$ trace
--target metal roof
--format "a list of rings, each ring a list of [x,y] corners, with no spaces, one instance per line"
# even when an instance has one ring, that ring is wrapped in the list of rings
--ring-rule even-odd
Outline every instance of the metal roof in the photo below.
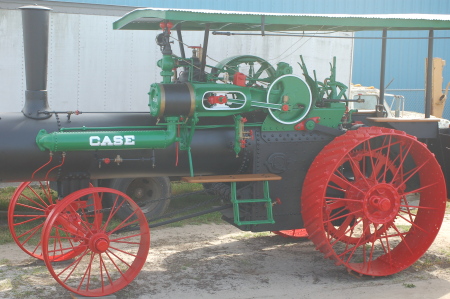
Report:
[[[263,23],[265,31],[359,31],[388,29],[389,30],[450,30],[450,16],[434,14],[384,14],[380,15],[366,14],[289,14],[226,11],[158,8],[143,8],[132,11],[113,23],[114,29],[148,30],[160,30],[159,23],[163,21],[171,21],[174,25],[181,24],[184,30],[204,30],[206,24],[210,24],[210,30],[245,31],[260,31]]]

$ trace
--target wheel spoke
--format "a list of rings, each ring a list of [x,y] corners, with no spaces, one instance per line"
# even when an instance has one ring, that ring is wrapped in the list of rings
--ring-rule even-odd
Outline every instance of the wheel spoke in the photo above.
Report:
[[[28,236],[21,244],[23,245],[27,243],[33,237],[38,233],[43,225],[44,224],[41,224],[29,230],[18,236],[17,235],[18,239],[21,239],[23,236],[28,235]]]
[[[358,211],[350,212],[344,215],[339,215],[341,216],[337,217],[324,221],[324,223],[330,223],[337,220],[347,217],[351,215],[354,215],[362,212],[362,210],[356,210]]]
[[[36,205],[36,206],[37,207],[26,204],[25,204],[18,202],[17,205],[22,207],[31,209],[36,210],[40,212],[45,212],[45,211],[48,206],[48,205],[44,203],[44,205],[41,204],[28,197],[24,196],[20,196],[24,198],[25,198],[32,203]]]
[[[401,174],[401,178],[403,178],[403,174],[404,166],[406,158],[410,155],[411,149],[413,148],[413,144],[412,141],[406,149],[405,148],[404,150],[402,145],[400,151],[399,156],[401,157],[400,161],[399,165],[400,164],[393,176],[392,181],[393,182],[395,182],[397,180],[397,176]]]
[[[351,181],[350,183],[346,178],[342,177],[342,174],[338,172],[336,173],[338,174],[334,173],[332,174],[330,179],[330,183],[331,182],[335,184],[345,191],[348,190],[351,185]],[[327,185],[331,187],[333,186],[331,185]]]
[[[401,205],[401,207],[411,208],[416,209],[421,209],[436,210],[439,208],[435,207],[428,207],[422,206],[406,205]]]
[[[41,220],[45,218],[45,216],[43,215],[37,215],[39,216],[33,215],[14,215],[15,218],[32,217],[34,217],[30,219],[25,221],[14,223],[14,226],[20,226],[24,224],[29,223],[36,220]],[[37,226],[40,227],[44,224],[41,224]],[[22,234],[18,236],[19,238],[24,234]],[[26,233],[25,231],[24,235]],[[33,228],[34,229],[37,227]]]
[[[47,202],[36,192],[34,188],[33,188],[29,185],[27,185],[27,187],[44,205],[45,206],[49,206],[47,205],[53,204],[53,200],[51,194],[52,193],[48,191],[51,190],[42,184],[42,182],[39,182],[40,190],[43,191],[44,195],[46,196]]]
[[[331,200],[334,202],[347,202],[362,203],[361,200],[355,199],[345,198],[329,197],[324,197],[327,202],[327,206],[330,199]],[[333,209],[335,208],[334,206]]]
[[[390,135],[385,137],[385,140],[389,139],[387,146],[387,152],[386,156],[389,161],[391,146],[392,148],[392,135]],[[385,183],[386,181],[386,179],[388,167],[387,162],[384,167],[384,171],[383,176],[381,182]]]
[[[81,288],[86,277],[87,275],[86,287],[86,291],[90,290],[89,289],[90,277],[93,261],[96,255],[97,254],[93,253],[90,255],[90,259],[87,266],[85,271],[79,284],[77,290],[81,290]]]
[[[117,206],[117,203],[119,199],[119,195],[117,195],[115,199],[112,207],[111,210],[110,214],[107,220],[102,228],[102,230],[106,231],[109,224],[112,219],[116,214],[122,206],[123,205],[125,201],[123,199],[121,202],[119,206]]]
[[[66,282],[77,268],[81,261],[86,255],[86,254],[90,251],[86,248],[76,260],[75,260],[66,267],[64,268],[59,272],[54,274],[60,279],[59,276],[62,276],[66,270],[72,269],[66,276],[63,282]]]
[[[133,238],[141,236],[143,236],[144,233],[138,233],[138,234],[123,236],[118,238],[112,239],[109,240],[112,242],[118,242],[122,240]],[[140,244],[138,243],[136,242],[136,244]]]
[[[405,196],[416,193],[419,193],[431,187],[433,187],[437,185],[439,183],[435,182],[432,182],[434,183],[431,183],[425,186],[421,186],[420,188],[414,189],[414,190],[402,193],[403,196]]]
[[[420,230],[425,233],[427,233],[429,232],[417,224],[413,221],[410,221],[410,219],[408,219],[399,214],[398,216],[409,223],[409,224],[413,225],[411,226]]]
[[[363,180],[366,184],[368,186],[370,185],[366,178],[365,174],[361,171],[359,163],[355,161],[351,155],[349,154],[347,154],[348,161],[350,162],[350,165],[356,181],[357,179]]]
[[[109,234],[113,234],[113,233],[126,227],[130,226],[139,222],[139,219],[136,219],[132,221],[127,223],[126,221],[130,220],[130,218],[131,218],[135,215],[137,211],[135,211],[132,213],[115,228],[113,230],[109,231]]]

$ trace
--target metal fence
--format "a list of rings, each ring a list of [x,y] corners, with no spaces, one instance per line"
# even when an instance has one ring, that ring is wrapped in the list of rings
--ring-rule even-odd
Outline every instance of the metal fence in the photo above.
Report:
[[[405,100],[404,106],[406,111],[413,111],[423,113],[425,112],[425,89],[386,89],[386,94],[400,95],[404,96]],[[450,103],[447,103],[444,110],[443,118],[450,119],[450,106],[449,108]],[[386,100],[389,105],[391,105],[391,97],[386,97]]]

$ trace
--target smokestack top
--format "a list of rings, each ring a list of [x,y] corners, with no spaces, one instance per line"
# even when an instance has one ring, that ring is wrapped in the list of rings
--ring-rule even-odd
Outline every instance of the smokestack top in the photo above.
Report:
[[[52,10],[52,9],[47,7],[36,5],[27,5],[29,6],[25,6],[18,8],[21,9],[28,9],[43,10]]]

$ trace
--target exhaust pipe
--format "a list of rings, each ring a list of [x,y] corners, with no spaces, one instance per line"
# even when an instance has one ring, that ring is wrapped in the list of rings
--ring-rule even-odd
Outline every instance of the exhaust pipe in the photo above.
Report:
[[[24,48],[26,81],[25,102],[22,112],[25,116],[34,119],[45,119],[50,117],[50,114],[39,113],[39,111],[46,111],[50,108],[48,107],[47,86],[47,73],[48,51],[49,29],[49,13],[51,9],[46,7],[34,5],[21,7],[22,13]]]

